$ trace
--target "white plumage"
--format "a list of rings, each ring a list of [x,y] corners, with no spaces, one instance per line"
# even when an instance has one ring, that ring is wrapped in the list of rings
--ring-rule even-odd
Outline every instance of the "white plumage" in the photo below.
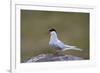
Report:
[[[77,50],[82,51],[82,49],[78,48],[75,46],[66,45],[58,39],[56,31],[50,31],[50,39],[49,43],[50,47],[63,51],[68,50]]]

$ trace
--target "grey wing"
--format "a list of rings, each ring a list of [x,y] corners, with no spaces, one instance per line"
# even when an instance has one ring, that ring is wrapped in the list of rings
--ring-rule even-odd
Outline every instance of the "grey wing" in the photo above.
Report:
[[[76,48],[76,46],[67,45],[62,42],[59,40],[58,40],[56,44],[57,47],[58,45],[58,47],[63,49],[64,48]]]
[[[55,45],[57,46],[55,47],[62,48],[60,49],[66,48],[65,44],[59,40],[58,40]]]
[[[74,50],[78,50],[82,51],[82,49],[78,48],[75,46],[66,45],[62,42],[59,40],[58,41],[55,45],[57,45],[55,46],[63,50],[72,50],[70,49]]]

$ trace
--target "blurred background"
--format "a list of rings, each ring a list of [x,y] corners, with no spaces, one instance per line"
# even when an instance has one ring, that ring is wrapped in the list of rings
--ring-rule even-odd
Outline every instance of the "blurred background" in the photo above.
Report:
[[[58,38],[66,44],[76,46],[79,48],[82,48],[83,50],[82,52],[73,50],[69,50],[63,53],[70,55],[78,56],[83,58],[85,59],[89,59],[89,13],[84,13],[68,12],[62,12],[48,11],[44,11],[28,10],[21,10],[21,63],[25,62],[25,61],[34,56],[36,56],[40,54],[46,54],[50,53],[51,54],[55,53],[55,49],[50,48],[49,45],[49,41],[50,35],[48,33],[48,29],[53,27],[54,28],[57,30]]]

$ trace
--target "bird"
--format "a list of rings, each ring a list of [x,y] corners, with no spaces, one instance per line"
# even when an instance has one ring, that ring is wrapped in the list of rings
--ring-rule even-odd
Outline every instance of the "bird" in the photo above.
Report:
[[[69,50],[75,50],[82,51],[82,49],[78,48],[75,46],[73,46],[65,44],[61,41],[59,39],[57,35],[57,31],[53,28],[49,28],[51,29],[48,29],[50,36],[49,45],[51,48],[55,48],[55,49],[60,51],[63,52]]]

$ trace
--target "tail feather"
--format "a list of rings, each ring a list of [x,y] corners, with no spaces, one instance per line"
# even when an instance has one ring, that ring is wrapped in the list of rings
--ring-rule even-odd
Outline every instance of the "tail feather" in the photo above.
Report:
[[[61,51],[71,50],[75,50],[82,51],[82,49],[75,47],[73,48],[65,48]]]
[[[73,50],[77,50],[82,51],[82,49],[76,47],[74,48],[73,49]]]

